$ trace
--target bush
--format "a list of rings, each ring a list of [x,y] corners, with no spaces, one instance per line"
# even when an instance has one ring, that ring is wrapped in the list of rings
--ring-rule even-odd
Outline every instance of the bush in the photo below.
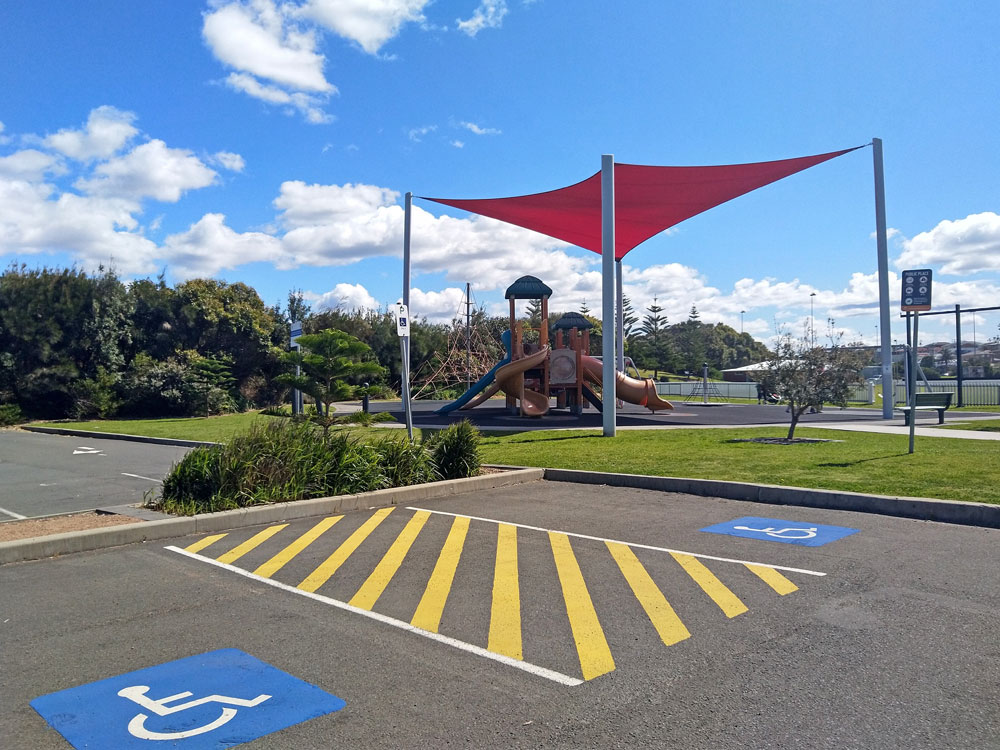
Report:
[[[440,478],[433,463],[431,455],[425,444],[410,441],[402,436],[386,436],[372,444],[377,452],[390,487],[408,486],[434,481]]]
[[[172,502],[175,508],[179,506],[200,506],[211,501],[222,488],[221,462],[223,446],[201,446],[190,451],[181,461],[174,465],[163,481],[162,490],[162,499]]]
[[[479,448],[481,435],[477,428],[466,419],[439,432],[429,440],[429,446],[436,469],[442,479],[452,479],[468,477],[478,474],[481,464]]]
[[[20,407],[16,404],[0,404],[0,426],[10,426],[15,425],[24,421]]]

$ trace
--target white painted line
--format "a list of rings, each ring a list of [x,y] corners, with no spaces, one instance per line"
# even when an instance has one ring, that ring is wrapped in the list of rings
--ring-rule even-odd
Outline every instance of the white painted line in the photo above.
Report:
[[[140,475],[130,473],[122,472],[121,474],[124,476],[150,481],[159,483],[163,480],[148,477]]]
[[[631,547],[656,551],[681,554],[693,557],[724,562],[761,566],[784,571],[806,574],[816,576],[826,576],[826,573],[759,562],[727,558],[661,547],[617,540],[559,530],[555,530],[494,519],[427,509],[412,506],[408,506],[407,510],[425,510],[430,513],[455,517],[460,517],[497,524],[504,524],[521,528],[548,533],[552,532],[564,534],[568,536],[595,541],[617,543]]]
[[[418,628],[406,622],[364,609],[312,592],[308,592],[287,584],[263,577],[237,567],[173,546],[168,546],[164,549],[210,564],[282,590],[318,601],[352,613],[357,614],[465,651],[567,686],[575,686],[581,684],[584,680],[573,677],[536,665],[501,655],[462,641]]]
[[[7,510],[3,508],[0,508],[0,512],[9,516],[17,520],[23,520],[27,518],[26,516]]]

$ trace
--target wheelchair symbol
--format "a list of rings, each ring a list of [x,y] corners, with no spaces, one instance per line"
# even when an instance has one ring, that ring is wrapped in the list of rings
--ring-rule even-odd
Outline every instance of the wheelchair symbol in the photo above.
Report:
[[[219,703],[224,705],[248,708],[257,706],[273,696],[262,694],[252,699],[243,699],[214,694],[206,697],[171,706],[167,704],[190,697],[192,693],[188,691],[154,700],[146,695],[151,687],[142,685],[137,685],[119,690],[117,694],[132,701],[148,711],[160,716],[165,716],[209,703]],[[220,716],[210,723],[194,729],[176,732],[154,732],[143,726],[150,715],[140,712],[132,718],[128,725],[128,732],[137,738],[147,740],[177,740],[206,733],[223,726],[237,715],[237,708],[224,707]]]
[[[733,530],[743,530],[763,533],[769,536],[781,539],[808,539],[816,537],[818,529],[817,527],[803,528],[790,528],[778,529],[774,527],[769,527],[758,529],[745,526],[734,526]]]

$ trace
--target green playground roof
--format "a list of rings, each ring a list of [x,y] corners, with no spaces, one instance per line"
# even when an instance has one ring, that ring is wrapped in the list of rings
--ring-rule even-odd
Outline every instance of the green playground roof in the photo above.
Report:
[[[552,289],[534,276],[527,275],[519,278],[506,290],[505,299],[540,299],[544,297],[550,297],[552,293]]]

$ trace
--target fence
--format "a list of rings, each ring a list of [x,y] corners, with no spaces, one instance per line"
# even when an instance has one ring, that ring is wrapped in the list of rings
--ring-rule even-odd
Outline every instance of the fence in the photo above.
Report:
[[[964,380],[962,386],[962,398],[964,406],[977,406],[1000,405],[1000,380]],[[954,380],[945,380],[929,381],[930,389],[919,379],[917,385],[917,392],[953,392],[952,406],[957,406],[958,402],[957,393],[958,383]],[[894,403],[902,404],[906,402],[906,389],[904,381],[894,381]]]

